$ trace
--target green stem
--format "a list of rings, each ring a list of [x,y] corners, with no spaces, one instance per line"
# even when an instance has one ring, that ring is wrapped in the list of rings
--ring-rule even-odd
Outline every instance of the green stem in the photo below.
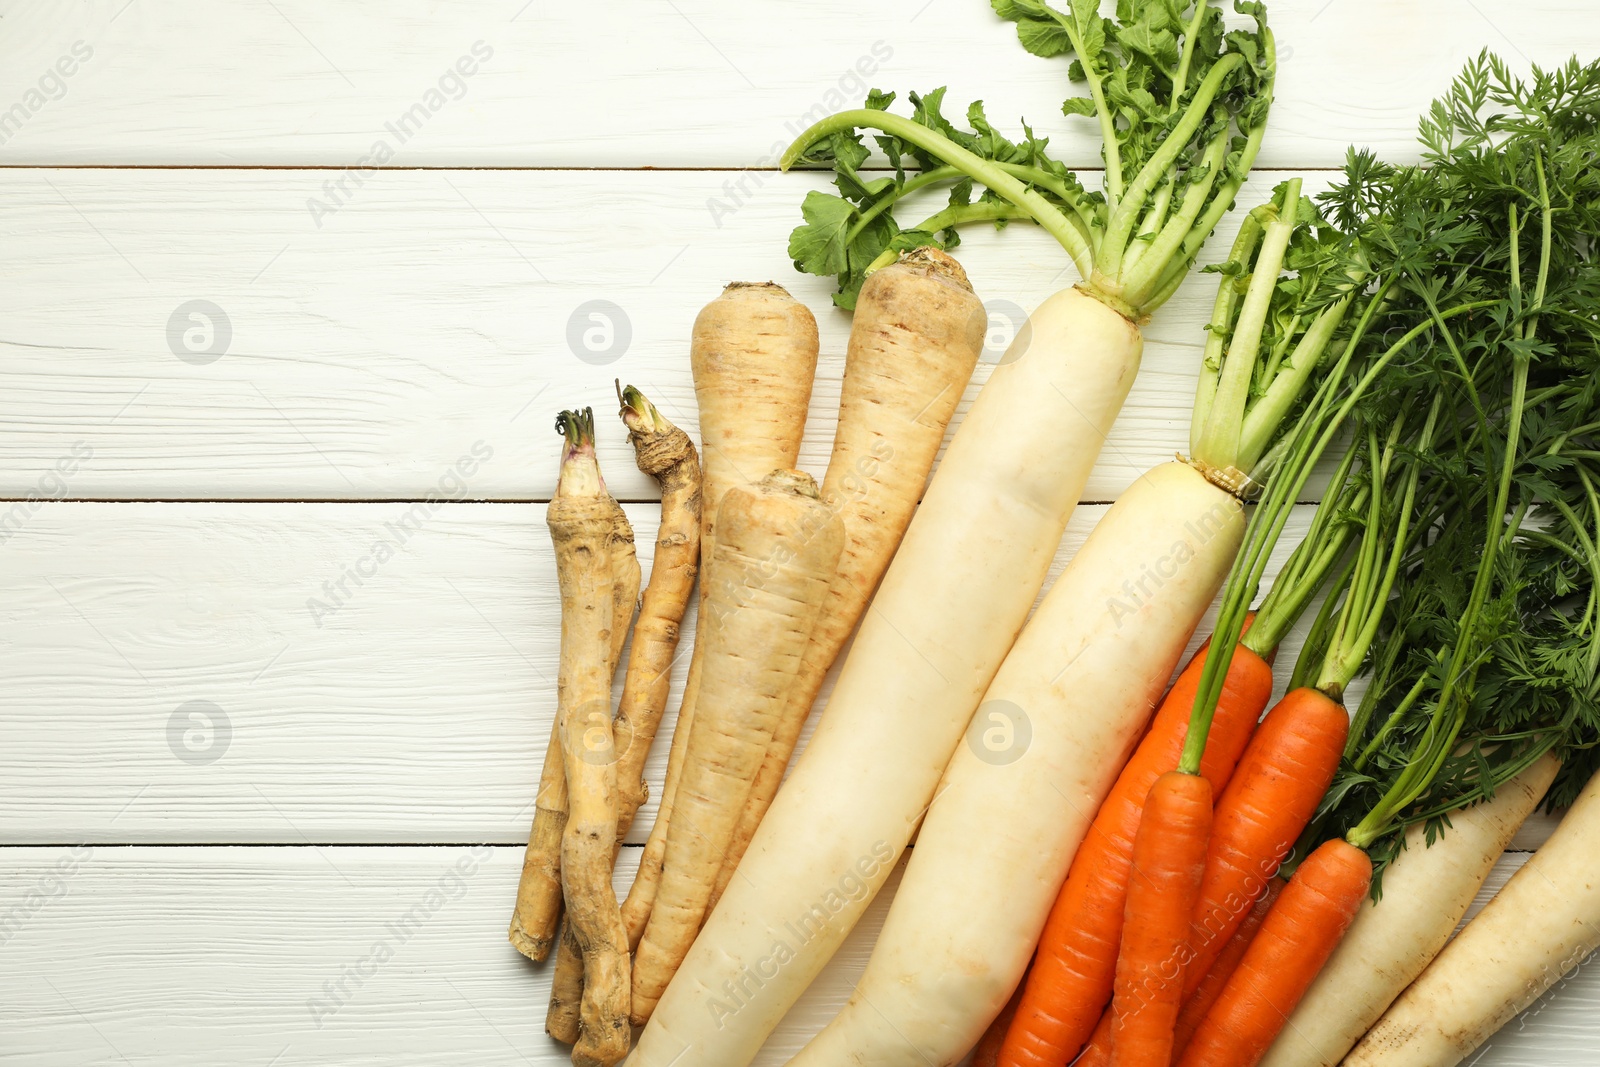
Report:
[[[1269,556],[1308,477],[1356,403],[1388,364],[1415,339],[1435,325],[1431,320],[1409,330],[1369,365],[1359,380],[1342,394],[1344,399],[1334,407],[1335,394],[1362,335],[1394,282],[1386,280],[1372,296],[1336,367],[1319,388],[1297,426],[1287,460],[1273,474],[1225,586],[1223,603],[1200,679],[1179,770],[1197,773],[1217,700],[1230,667],[1248,605],[1258,587]],[[1487,299],[1458,306],[1443,314],[1444,320],[1495,303]]]
[[[1105,192],[1108,213],[1114,210],[1123,193],[1123,179],[1120,155],[1120,144],[1114,119],[1106,101],[1099,72],[1091,61],[1082,57],[1088,56],[1075,20],[1049,7],[1045,7],[1067,33],[1074,50],[1079,57],[1097,113],[1103,145],[1105,168]]]
[[[1288,690],[1312,687],[1312,671],[1319,665],[1330,639],[1330,631],[1334,623],[1338,606],[1351,578],[1356,562],[1355,554],[1348,554],[1339,572],[1329,584],[1329,591],[1312,623],[1287,685]],[[1257,629],[1254,624],[1249,634],[1245,635],[1246,643]]]
[[[1350,482],[1350,475],[1358,451],[1353,448],[1347,450],[1329,484],[1329,491],[1317,509],[1306,535],[1274,580],[1271,588],[1259,607],[1249,632],[1240,639],[1246,647],[1263,656],[1276,648],[1324,583],[1333,565],[1344,557],[1354,533],[1354,524],[1342,517],[1349,508],[1360,508],[1369,491],[1366,485]],[[1354,564],[1353,556],[1332,588],[1335,592],[1343,587]]]
[[[846,246],[852,245],[866,226],[901,199],[925,187],[943,181],[957,179],[964,176],[957,167],[946,166],[924,171],[906,179],[903,184],[862,212],[857,221],[846,234],[844,242]]]
[[[1237,52],[1223,55],[1211,68],[1179,121],[1158,150],[1150,157],[1122,196],[1118,197],[1113,207],[1108,197],[1108,226],[1095,259],[1095,272],[1109,280],[1118,279],[1127,243],[1137,224],[1140,210],[1159,180],[1171,169],[1198,129],[1223,83],[1244,60]],[[1225,132],[1218,136],[1227,140]],[[1107,143],[1115,143],[1114,135]]]
[[[1155,263],[1161,269],[1153,272],[1143,263],[1135,274],[1134,284],[1141,296],[1140,306],[1147,314],[1165,304],[1182,284],[1201,248],[1222,218],[1233,207],[1238,193],[1259,152],[1265,130],[1263,123],[1249,130],[1237,164],[1214,192],[1205,211],[1194,224],[1171,261],[1163,265],[1147,256],[1146,263]],[[1145,280],[1149,273],[1157,275],[1153,281]],[[1271,47],[1270,31],[1267,44]]]
[[[1072,220],[1037,192],[1001,168],[951,141],[943,135],[908,118],[872,109],[857,109],[836,114],[820,121],[802,133],[779,160],[781,169],[788,170],[808,147],[833,134],[860,128],[877,129],[919,147],[987,186],[1023,210],[1063,246],[1077,265],[1086,282],[1092,278],[1093,251]]]
[[[1130,251],[1137,252],[1137,256],[1125,256],[1122,265],[1123,291],[1142,303],[1149,299],[1150,291],[1160,284],[1175,252],[1182,247],[1194,228],[1196,220],[1207,203],[1226,156],[1226,142],[1220,138],[1208,145],[1199,164],[1206,170],[1201,180],[1188,184],[1178,210],[1161,228],[1155,237],[1135,243]]]
[[[1332,699],[1339,700],[1365,660],[1385,612],[1402,560],[1410,548],[1410,532],[1421,469],[1420,461],[1410,461],[1398,508],[1390,509],[1395,526],[1382,572],[1376,569],[1385,539],[1382,528],[1385,499],[1383,494],[1404,420],[1397,417],[1380,462],[1373,463],[1371,513],[1365,530],[1355,578],[1316,686]],[[1442,394],[1436,393],[1426,422],[1414,447],[1418,454],[1428,454],[1442,403]],[[1371,445],[1376,453],[1375,434]]]
[[[912,229],[917,232],[938,233],[945,230],[980,221],[1023,220],[1033,221],[1023,209],[1004,201],[979,201],[968,205],[952,205],[930,217]],[[869,275],[895,262],[901,253],[891,247],[878,255],[866,269],[865,274]]]
[[[1262,241],[1250,274],[1250,281],[1233,328],[1215,392],[1208,407],[1205,427],[1195,449],[1195,459],[1219,468],[1239,467],[1239,443],[1245,412],[1260,357],[1260,343],[1289,244],[1295,229],[1295,207],[1299,201],[1300,179],[1286,183],[1283,204],[1268,205],[1262,217],[1266,219]]]
[[[1326,352],[1353,299],[1353,294],[1323,309],[1296,343],[1285,370],[1282,364],[1269,370],[1268,384],[1264,393],[1249,406],[1239,433],[1238,464],[1244,469],[1253,469],[1277,435],[1283,422]]]
[[[1228,341],[1230,324],[1235,316],[1240,294],[1234,279],[1226,276],[1219,283],[1202,356],[1197,392],[1191,418],[1191,456],[1201,452],[1201,437],[1209,424],[1210,414],[1223,368],[1223,355]],[[1263,232],[1261,220],[1270,205],[1262,205],[1246,214],[1227,259],[1244,269],[1252,259]]]

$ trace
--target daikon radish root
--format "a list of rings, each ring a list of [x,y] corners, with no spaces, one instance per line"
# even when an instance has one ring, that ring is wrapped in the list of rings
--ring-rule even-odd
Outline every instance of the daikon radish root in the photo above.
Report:
[[[752,484],[775,470],[792,468],[797,460],[812,391],[819,346],[816,322],[810,311],[779,285],[768,283],[732,283],[697,315],[691,336],[690,355],[699,413],[702,459],[701,604],[705,603],[714,555],[716,513],[724,493],[732,486]],[[697,640],[677,718],[658,813],[623,909],[631,945],[637,946],[649,917],[659,880],[676,789],[692,727],[703,657]]]
[[[618,904],[610,884],[611,847],[616,833],[615,761],[610,724],[611,661],[615,566],[611,554],[615,528],[609,499],[594,458],[592,410],[581,414],[564,412],[556,424],[567,440],[557,491],[546,513],[555,549],[562,604],[561,675],[558,714],[570,808],[561,840],[560,879],[569,922],[584,955],[585,987],[574,1064],[611,1067],[628,1053],[628,955]]]
[[[1441,950],[1515,833],[1544,796],[1560,764],[1548,753],[1511,781],[1499,786],[1493,799],[1450,814],[1448,829],[1429,846],[1423,824],[1408,829],[1404,850],[1385,868],[1382,899],[1367,902],[1263,1061],[1263,1067],[1335,1067]]]
[[[639,807],[649,796],[643,770],[670,693],[670,669],[678,646],[679,629],[698,571],[701,524],[701,477],[697,451],[690,439],[633,386],[618,390],[622,415],[641,471],[657,479],[662,491],[662,509],[651,573],[636,624],[623,690],[613,724],[618,763],[618,848]],[[576,941],[567,929],[558,945],[545,1031],[556,1039],[572,1045],[577,1039],[583,980],[582,956]]]
[[[870,276],[861,289],[853,318],[832,455],[822,486],[822,500],[839,513],[846,532],[844,552],[788,701],[725,858],[712,903],[714,907],[778,789],[808,715],[827,674],[848,639],[905,533],[956,405],[983,349],[988,317],[958,262],[938,249],[919,248]]]
[[[974,1045],[1021,975],[1062,875],[1121,762],[1144,726],[1187,637],[1233,559],[1242,525],[1242,506],[1206,457],[1192,466],[1179,463],[1155,467],[1115,504],[1023,631],[987,692],[971,731],[1018,730],[1013,704],[1025,713],[1030,740],[1018,759],[991,760],[988,753],[958,747],[933,798],[897,897],[856,994],[836,1019],[792,1062],[810,1067],[852,1058],[885,1065],[952,1062]],[[879,595],[880,606],[974,420],[1010,368],[1002,364],[963,426]],[[884,735],[879,720],[862,709],[854,742],[866,752],[905,747]],[[892,676],[927,671],[908,664],[904,644],[921,648],[922,629],[885,635],[879,655],[900,649]],[[1248,379],[1257,366],[1259,331],[1244,323],[1233,359]],[[1247,434],[1235,457],[1248,469],[1276,434],[1275,422],[1257,419],[1267,432]],[[714,1025],[753,1010],[727,993],[711,1004]],[[1256,285],[1292,291],[1272,262],[1261,262]],[[1298,388],[1257,391],[1286,413]],[[856,834],[861,812],[839,812],[835,833]],[[840,682],[845,685],[875,617],[869,615]],[[1318,342],[1282,366],[1315,367]],[[1220,418],[1245,419],[1248,405],[1242,392],[1237,408],[1219,404]],[[809,754],[800,763],[773,812],[806,776]],[[812,745],[828,744],[834,698]],[[876,782],[900,770],[887,761],[870,772]],[[947,646],[928,658],[942,667],[954,652]],[[903,732],[926,732],[926,719],[903,724]],[[819,780],[810,802],[820,804],[828,783]],[[730,891],[741,891],[749,872],[743,866]],[[1264,323],[1269,301],[1259,303],[1255,325]],[[1299,207],[1298,189],[1289,189],[1284,202]],[[907,833],[921,812],[903,812]],[[986,631],[980,618],[967,631],[975,637]]]
[[[1452,1067],[1470,1057],[1487,1039],[1587,958],[1600,944],[1600,879],[1595,878],[1596,827],[1600,825],[1600,778],[1591,779],[1550,838],[1441,952],[1399,997],[1343,1061],[1349,1067]]]
[[[559,937],[562,904],[559,868],[562,837],[569,812],[559,718],[554,722],[541,774],[533,819],[508,937],[517,950],[535,961],[543,961]],[[608,531],[603,556],[612,570],[610,627],[608,639],[607,678],[614,677],[638,594],[641,573],[636,554],[632,528],[623,510],[605,490],[601,480],[597,507],[604,507]],[[587,422],[591,451],[593,427],[591,411]],[[558,676],[558,691],[566,687],[565,675]],[[565,671],[567,664],[563,661],[559,670]]]
[[[1243,505],[1187,464],[1173,462],[1151,469],[1107,511],[1045,598],[1000,669],[943,777],[866,970],[851,999],[835,1019],[792,1060],[795,1067],[847,1062],[850,1054],[881,1067],[952,1063],[974,1045],[1015,988],[1076,848],[1161,694],[1188,638],[1219,586],[1243,535]],[[1136,607],[1123,587],[1128,575],[1154,571],[1163,573]]]
[[[720,505],[709,589],[701,622],[703,670],[694,730],[687,750],[669,827],[660,885],[650,919],[636,954],[632,1003],[635,1022],[643,1025],[699,931],[726,849],[784,709],[837,568],[845,537],[842,521],[821,501],[815,481],[799,471],[779,470],[752,487],[730,488]]]

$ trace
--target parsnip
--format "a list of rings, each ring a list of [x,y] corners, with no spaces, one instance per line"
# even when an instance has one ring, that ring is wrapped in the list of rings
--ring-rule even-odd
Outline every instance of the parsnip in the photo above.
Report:
[[[700,419],[703,477],[701,604],[714,577],[709,570],[714,554],[716,512],[724,493],[732,486],[752,484],[773,471],[795,466],[808,409],[818,353],[818,335],[814,316],[779,285],[768,283],[732,283],[700,312],[693,326],[690,353]],[[636,946],[648,920],[660,875],[676,789],[693,723],[703,656],[697,641],[677,719],[658,813],[623,910],[631,944]]]
[[[832,455],[822,486],[822,498],[843,520],[847,541],[828,593],[828,602],[811,637],[780,722],[724,860],[712,902],[719,899],[779,787],[818,692],[893,557],[921,495],[947,427],[983,347],[987,315],[959,263],[938,249],[922,248],[904,254],[899,261],[871,275],[861,289],[853,318]]]
[[[704,669],[695,720],[668,834],[661,883],[647,928],[637,950],[633,981],[633,1019],[643,1025],[698,932],[730,839],[787,700],[837,567],[844,540],[843,522],[821,501],[814,480],[799,471],[779,470],[752,487],[731,488],[719,507],[718,531],[701,628]]]
[[[1133,381],[1142,347],[1136,325],[1094,298],[1070,288],[1050,298],[1031,316],[1029,330],[993,374],[956,434],[862,623],[817,732],[763,820],[740,868],[654,1013],[630,1061],[636,1067],[666,1067],[691,1047],[701,1063],[743,1065],[753,1058],[761,1043],[833,953],[886,879],[933,796],[946,763],[1027,615],[1102,442]],[[790,924],[804,924],[808,935],[797,943]]]

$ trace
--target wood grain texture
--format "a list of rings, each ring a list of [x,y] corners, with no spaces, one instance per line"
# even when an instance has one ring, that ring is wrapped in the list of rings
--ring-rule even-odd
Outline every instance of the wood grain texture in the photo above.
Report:
[[[0,849],[0,952],[5,955],[5,1062],[26,1065],[213,1067],[217,1064],[393,1064],[555,1067],[569,1058],[541,1032],[549,972],[519,957],[501,936],[521,857],[517,848],[459,845],[444,847],[274,847],[206,848],[81,846]],[[1586,966],[1506,1027],[1475,1063],[1489,1067],[1544,1067],[1591,1062],[1594,1000],[1600,996],[1600,971]],[[782,1023],[756,1064],[781,1066],[843,1003],[861,972],[899,878],[898,871],[833,962]],[[1497,866],[1473,910],[1480,908],[1523,859],[1511,854]],[[624,885],[640,850],[626,849],[617,882]]]
[[[0,850],[0,944],[5,964],[4,1022],[6,1063],[210,1067],[217,1065],[401,1064],[539,1067],[570,1063],[570,1053],[542,1032],[551,968],[533,965],[505,942],[504,929],[520,866],[520,848],[461,845],[437,848],[60,848]],[[775,1033],[759,1067],[781,1066],[842,1005],[860,972],[887,907],[887,895],[874,905],[828,969]],[[619,890],[631,879],[639,850],[629,848],[618,867]]]
[[[982,0],[889,0],[868,6],[837,0],[775,6],[718,0],[662,0],[628,5],[456,0],[397,8],[371,0],[330,4],[307,0],[179,0],[156,4],[95,0],[68,6],[35,1],[9,10],[0,52],[0,107],[24,103],[0,148],[0,162],[354,166],[384,140],[394,153],[390,166],[767,167],[783,141],[827,112],[859,104],[866,86],[923,91],[948,84],[953,103],[983,98],[991,116],[1011,129],[1026,116],[1073,166],[1100,165],[1090,124],[1061,115],[1067,62],[1030,58]],[[1260,158],[1267,166],[1337,166],[1348,143],[1368,144],[1396,159],[1411,157],[1415,117],[1472,55],[1489,46],[1516,63],[1561,61],[1578,42],[1573,25],[1593,11],[1587,0],[1539,0],[1515,5],[1474,0],[1275,0],[1270,9],[1281,55],[1277,110]],[[40,82],[79,40],[93,52],[70,77]],[[387,127],[420,105],[403,139]],[[463,56],[475,74],[455,72]]]
[[[59,496],[83,499],[418,499],[450,489],[450,469],[476,446],[492,453],[460,492],[475,499],[547,499],[555,482],[553,415],[559,408],[592,405],[601,413],[601,463],[619,498],[654,499],[657,487],[636,470],[615,412],[614,378],[633,383],[693,435],[698,429],[686,347],[693,317],[728,281],[777,279],[818,314],[822,352],[800,467],[821,478],[831,444],[850,317],[830,304],[831,282],[794,272],[785,251],[805,190],[822,185],[819,175],[775,176],[717,228],[704,207],[726,178],[717,173],[402,171],[375,178],[318,230],[304,204],[330,178],[324,171],[0,170],[13,271],[0,291],[0,360],[7,373],[0,408],[0,497]],[[1189,413],[1216,280],[1196,274],[1147,327],[1143,369],[1085,490],[1085,500],[1112,501],[1138,473],[1188,447]],[[995,361],[1029,309],[1076,278],[1064,253],[1041,230],[1018,224],[1001,233],[979,229],[962,242],[960,257],[989,310]],[[1264,171],[1240,195],[1241,208],[1263,201],[1282,175]],[[1208,247],[1225,251],[1243,214],[1235,210]],[[609,301],[615,333],[589,318],[591,301]],[[75,448],[90,454],[64,479],[52,472]],[[992,367],[984,364],[967,391],[958,420]],[[204,321],[187,317],[196,299],[212,303]]]
[[[785,253],[800,201],[824,176],[768,171],[779,141],[873,85],[981,97],[1002,129],[1025,115],[1074,166],[1098,167],[1098,145],[1060,111],[1063,65],[1027,58],[982,0],[754,5],[722,0],[655,0],[637,5],[277,0],[26,2],[9,7],[0,26],[0,180],[9,268],[0,311],[0,657],[0,1058],[28,1067],[77,1065],[565,1064],[541,1029],[548,980],[503,941],[553,697],[558,603],[541,506],[555,484],[554,410],[592,403],[602,414],[602,463],[619,497],[653,500],[611,415],[613,377],[636,383],[690,432],[697,430],[685,343],[693,314],[729,280],[778,279],[818,313],[823,354],[800,466],[820,476],[828,455],[849,322],[823,280],[795,274]],[[1595,43],[1591,0],[1271,0],[1282,62],[1272,128],[1242,208],[1289,174],[1337,166],[1351,141],[1409,160],[1416,114],[1481,47],[1548,64]],[[1112,501],[1144,470],[1183,448],[1212,281],[1194,277],[1148,327],[1144,368],[1085,492],[1089,501]],[[990,313],[997,358],[1017,317],[1073,278],[1065,257],[1041,232],[971,233],[959,253]],[[1478,1067],[1590,1063],[1600,982],[1587,966],[1498,1035]],[[782,1064],[844,1002],[883,919],[886,895],[777,1034],[761,1064]],[[600,300],[629,338],[612,359],[575,344]],[[184,346],[190,301],[210,301],[227,318],[227,340],[192,333]],[[1057,574],[1105,506],[1080,507],[1051,572]],[[655,515],[630,505],[647,567]],[[1536,848],[1555,823],[1539,816],[1511,847]],[[1513,853],[1497,868],[1476,909],[1524,858]],[[1210,244],[1213,256],[1237,230],[1237,211]],[[624,849],[619,888],[638,857]],[[665,751],[648,768],[659,788]]]
[[[399,843],[525,840],[537,775],[555,709],[558,596],[542,505],[447,504],[425,518],[406,504],[59,503],[52,503],[0,546],[0,675],[8,681],[0,712],[0,823],[7,843]],[[1052,580],[1086,537],[1106,506],[1080,506],[1057,553]],[[651,505],[629,505],[643,564],[648,568],[658,516]],[[373,571],[340,602],[322,586],[348,572]],[[1294,516],[1270,575],[1304,529],[1312,509],[1303,505]],[[660,789],[671,715],[648,766],[647,780]],[[641,812],[631,839],[642,841],[656,810],[654,797]],[[684,654],[675,670],[673,712],[688,664]],[[1281,662],[1291,663],[1301,640],[1297,631],[1284,646]],[[391,545],[394,557],[377,564],[376,545]],[[313,598],[334,610],[307,608]]]

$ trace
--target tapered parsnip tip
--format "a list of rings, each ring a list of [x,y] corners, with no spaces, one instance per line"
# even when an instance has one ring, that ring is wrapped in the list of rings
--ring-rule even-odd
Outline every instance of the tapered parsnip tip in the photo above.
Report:
[[[972,291],[972,285],[964,269],[957,260],[942,250],[928,245],[904,252],[897,261],[898,266],[914,269],[924,274],[947,279],[966,291]]]

